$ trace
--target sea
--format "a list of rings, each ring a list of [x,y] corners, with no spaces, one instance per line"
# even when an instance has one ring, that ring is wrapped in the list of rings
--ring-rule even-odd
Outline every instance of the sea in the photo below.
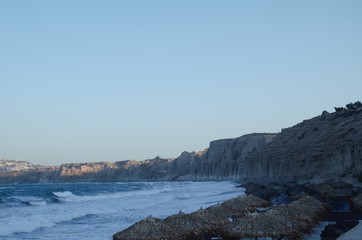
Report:
[[[236,183],[230,182],[117,182],[113,183],[74,183],[22,184],[0,185],[0,240],[29,239],[46,240],[112,239],[112,235],[151,215],[162,219],[180,211],[187,213],[195,211],[244,194],[244,189],[236,187]]]

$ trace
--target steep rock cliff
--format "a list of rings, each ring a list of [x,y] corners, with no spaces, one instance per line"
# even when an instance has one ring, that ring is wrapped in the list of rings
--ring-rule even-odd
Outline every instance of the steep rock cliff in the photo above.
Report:
[[[120,181],[148,181],[165,180],[169,168],[169,164],[174,160],[172,159],[164,159],[158,156],[155,158],[142,161],[128,161],[118,162],[118,167],[116,176],[115,180]]]
[[[159,157],[142,161],[129,160],[112,163],[108,162],[64,164],[58,167],[46,167],[30,169],[20,169],[8,171],[6,167],[0,174],[0,183],[23,182],[76,182],[83,181],[146,181],[169,180],[234,180],[257,181],[301,181],[313,179],[325,180],[335,178],[348,178],[353,179],[362,178],[362,108],[352,109],[343,109],[331,114],[325,112],[320,116],[304,121],[292,127],[284,129],[278,134],[249,134],[237,138],[212,141],[208,149],[198,152],[183,152],[177,159],[164,159]]]
[[[250,153],[245,159],[245,180],[252,180],[293,181],[304,179],[314,179],[351,178],[356,178],[362,169],[362,109],[350,111],[346,110],[329,114],[325,113],[320,116],[310,119],[289,128],[283,129],[281,133],[276,136],[272,142]]]
[[[209,148],[204,150],[203,152],[191,153],[184,152],[183,154],[172,162],[170,168],[167,179],[174,180],[237,180],[245,176],[244,159],[247,154],[254,150],[264,146],[273,140],[276,134],[257,134],[256,133],[242,136],[237,138],[217,140],[211,142]]]
[[[9,172],[0,176],[0,183],[17,182],[73,182],[106,181],[147,181],[170,180],[237,180],[245,175],[244,160],[248,153],[269,143],[275,136],[275,134],[249,134],[238,138],[218,140],[210,143],[210,147],[200,152],[183,152],[177,159],[164,159],[159,157],[142,161],[137,161],[131,160],[115,162],[75,163],[63,164],[59,167],[55,167],[40,169],[36,171],[25,171]]]
[[[109,162],[95,162],[93,163],[75,163],[63,164],[59,167],[55,168],[53,173],[49,176],[47,176],[49,182],[66,182],[87,181],[109,181],[113,179],[115,175],[114,174],[116,167],[117,169],[117,164]],[[46,177],[43,177],[43,181],[46,181]]]

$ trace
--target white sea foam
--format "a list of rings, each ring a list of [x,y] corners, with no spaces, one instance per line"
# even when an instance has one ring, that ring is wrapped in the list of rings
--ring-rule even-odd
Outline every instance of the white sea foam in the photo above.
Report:
[[[10,235],[14,233],[19,233],[32,232],[37,229],[42,228],[49,228],[55,226],[60,223],[73,220],[73,219],[85,216],[89,214],[83,210],[85,209],[79,209],[75,206],[70,206],[69,208],[60,204],[45,205],[39,204],[32,207],[12,208],[11,215],[5,216],[3,212],[0,216],[0,236]],[[92,212],[91,208],[89,212]]]
[[[83,200],[80,199],[81,197],[74,194],[70,191],[65,191],[63,192],[53,192],[53,193],[59,201],[64,202],[81,201]]]
[[[7,218],[0,221],[0,239],[2,235],[3,236],[10,235],[14,233],[21,232],[31,232],[41,227],[51,227],[55,225],[56,224],[52,222],[47,219],[46,216],[34,215],[30,216],[32,217],[16,216],[11,216]]]
[[[164,186],[160,187],[147,189],[144,189],[132,191],[128,191],[115,193],[110,193],[98,195],[88,195],[82,196],[74,194],[73,193],[69,191],[59,192],[53,192],[53,193],[58,199],[58,200],[66,202],[76,202],[97,201],[101,200],[120,199],[125,199],[129,198],[146,196],[148,197],[153,195],[157,195],[171,191],[173,189],[169,186]]]
[[[53,195],[59,199],[61,203],[54,203],[45,205],[16,207],[8,208],[0,210],[0,239],[12,240],[29,238],[40,240],[58,240],[65,239],[70,240],[90,238],[89,229],[97,229],[97,231],[92,231],[91,239],[110,239],[113,234],[150,215],[163,218],[178,212],[180,210],[187,213],[194,211],[202,207],[204,208],[214,203],[220,202],[244,193],[242,189],[233,187],[234,183],[228,182],[158,182],[149,184],[145,184],[143,189],[136,190],[102,194],[77,195],[70,191],[53,192]]]
[[[29,200],[31,201],[27,201],[28,206],[29,205],[36,206],[42,206],[47,205],[47,202],[44,200]]]
[[[73,196],[75,195],[71,192],[69,191],[65,191],[63,192],[54,192],[52,193],[58,197],[63,198],[68,198]]]

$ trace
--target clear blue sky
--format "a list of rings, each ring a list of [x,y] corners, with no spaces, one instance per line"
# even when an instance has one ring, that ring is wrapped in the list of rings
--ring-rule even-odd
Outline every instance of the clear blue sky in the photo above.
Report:
[[[163,157],[177,157],[183,151],[204,150],[211,140],[236,137],[253,132],[278,132],[303,120],[321,114],[322,110],[334,111],[334,106],[343,106],[347,103],[362,100],[362,1],[190,1],[120,1],[98,0],[28,1],[0,0],[0,158],[24,160],[39,164],[56,165],[66,162],[114,161],[130,159],[141,160],[159,155]]]

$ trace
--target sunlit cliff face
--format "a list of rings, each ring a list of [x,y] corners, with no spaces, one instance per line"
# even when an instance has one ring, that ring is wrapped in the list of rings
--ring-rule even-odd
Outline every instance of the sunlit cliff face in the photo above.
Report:
[[[60,170],[60,176],[75,176],[73,175],[79,176],[90,173],[96,173],[106,169],[111,169],[119,167],[114,163],[102,162],[100,163],[93,163],[73,164],[65,164],[61,165]]]

